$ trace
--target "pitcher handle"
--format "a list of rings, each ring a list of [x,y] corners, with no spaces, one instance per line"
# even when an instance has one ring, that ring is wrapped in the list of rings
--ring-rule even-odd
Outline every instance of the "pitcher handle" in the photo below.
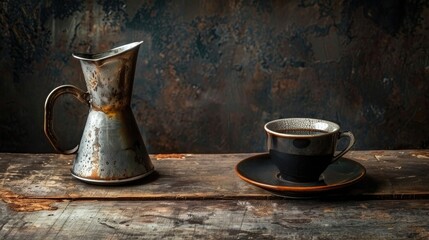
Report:
[[[79,100],[80,102],[89,104],[89,93],[85,92],[82,90],[72,85],[61,85],[51,91],[47,98],[45,102],[44,123],[44,131],[47,137],[51,144],[57,152],[64,154],[71,154],[75,153],[78,149],[80,145],[78,145],[72,149],[67,150],[63,150],[59,145],[56,137],[54,133],[53,124],[53,107],[58,97],[64,94],[70,94]]]
[[[339,136],[338,135],[338,139],[345,137],[349,139],[349,143],[347,147],[341,151],[336,155],[334,155],[332,162],[336,161],[337,160],[350,150],[353,145],[354,145],[355,141],[355,139],[353,133],[349,131],[344,131],[346,132],[341,132]]]

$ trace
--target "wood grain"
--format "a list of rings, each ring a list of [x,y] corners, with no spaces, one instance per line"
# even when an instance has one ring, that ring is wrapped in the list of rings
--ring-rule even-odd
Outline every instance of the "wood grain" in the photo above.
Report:
[[[270,193],[249,184],[238,178],[233,169],[239,161],[254,154],[183,154],[184,159],[169,159],[153,160],[156,170],[156,174],[134,184],[123,186],[99,186],[86,184],[71,177],[70,169],[74,156],[53,154],[22,154],[0,153],[0,190],[9,191],[27,198],[58,199],[137,199],[235,199],[246,198],[261,199],[274,198]],[[429,169],[429,150],[408,150],[406,151],[353,151],[346,155],[347,158],[360,162],[367,170],[367,176],[363,181],[347,189],[336,192],[336,196],[368,199],[429,198],[429,177],[427,173]]]
[[[0,203],[0,239],[349,239],[429,239],[429,202],[425,200],[397,201],[390,200],[376,201],[342,201],[338,202],[266,200],[181,200],[179,201],[69,201],[57,203],[58,210],[25,213],[8,210],[3,203]]]
[[[351,151],[346,157],[359,162],[366,167],[368,176],[361,182],[349,188],[315,199],[297,200],[280,198],[240,180],[235,174],[233,168],[239,161],[255,154],[193,154],[165,155],[153,161],[158,173],[149,178],[127,186],[99,186],[86,184],[70,177],[70,168],[74,156],[51,154],[22,154],[0,153],[0,239],[310,239],[429,239],[429,191],[428,186],[429,150],[409,150],[405,151]]]

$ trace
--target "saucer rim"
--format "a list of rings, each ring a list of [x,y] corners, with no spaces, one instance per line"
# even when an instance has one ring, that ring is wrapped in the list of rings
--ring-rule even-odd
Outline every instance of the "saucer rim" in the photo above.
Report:
[[[295,186],[273,185],[269,184],[260,182],[257,181],[244,176],[239,172],[238,167],[242,162],[257,158],[270,158],[269,153],[263,153],[246,158],[242,160],[236,164],[234,169],[237,175],[244,181],[256,186],[269,190],[273,190],[281,192],[309,193],[328,191],[346,187],[356,183],[361,180],[366,174],[366,168],[360,163],[350,159],[342,157],[338,160],[344,159],[348,161],[352,162],[361,168],[360,175],[348,181],[329,185],[317,186]]]

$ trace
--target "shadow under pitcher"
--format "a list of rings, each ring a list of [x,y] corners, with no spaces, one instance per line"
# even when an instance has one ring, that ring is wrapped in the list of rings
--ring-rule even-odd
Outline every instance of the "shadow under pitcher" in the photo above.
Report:
[[[72,55],[80,61],[88,92],[86,92],[72,85],[61,85],[50,92],[45,103],[44,128],[45,134],[56,151],[63,154],[76,154],[71,171],[72,176],[85,182],[95,184],[118,184],[130,182],[147,176],[154,171],[154,167],[150,159],[130,106],[136,65],[139,48],[142,42],[133,42],[101,53],[93,54],[80,53]],[[53,107],[56,101],[62,94],[69,94],[75,97],[81,102],[89,105],[89,113],[80,143],[75,149],[63,150],[59,145],[53,130]]]

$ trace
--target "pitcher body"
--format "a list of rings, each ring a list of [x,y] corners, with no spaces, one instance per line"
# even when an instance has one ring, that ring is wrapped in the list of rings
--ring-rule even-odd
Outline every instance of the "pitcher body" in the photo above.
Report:
[[[142,42],[135,42],[97,54],[72,54],[80,61],[88,92],[85,92],[71,85],[63,85],[53,90],[48,97],[45,104],[45,133],[56,150],[64,154],[77,153],[71,170],[73,176],[86,182],[100,184],[112,184],[132,181],[146,176],[153,172],[154,168],[148,154],[130,106],[135,69],[139,47]],[[64,151],[59,147],[52,129],[52,109],[57,97],[66,93],[71,94],[83,102],[87,102],[90,109],[80,143],[75,149]]]

